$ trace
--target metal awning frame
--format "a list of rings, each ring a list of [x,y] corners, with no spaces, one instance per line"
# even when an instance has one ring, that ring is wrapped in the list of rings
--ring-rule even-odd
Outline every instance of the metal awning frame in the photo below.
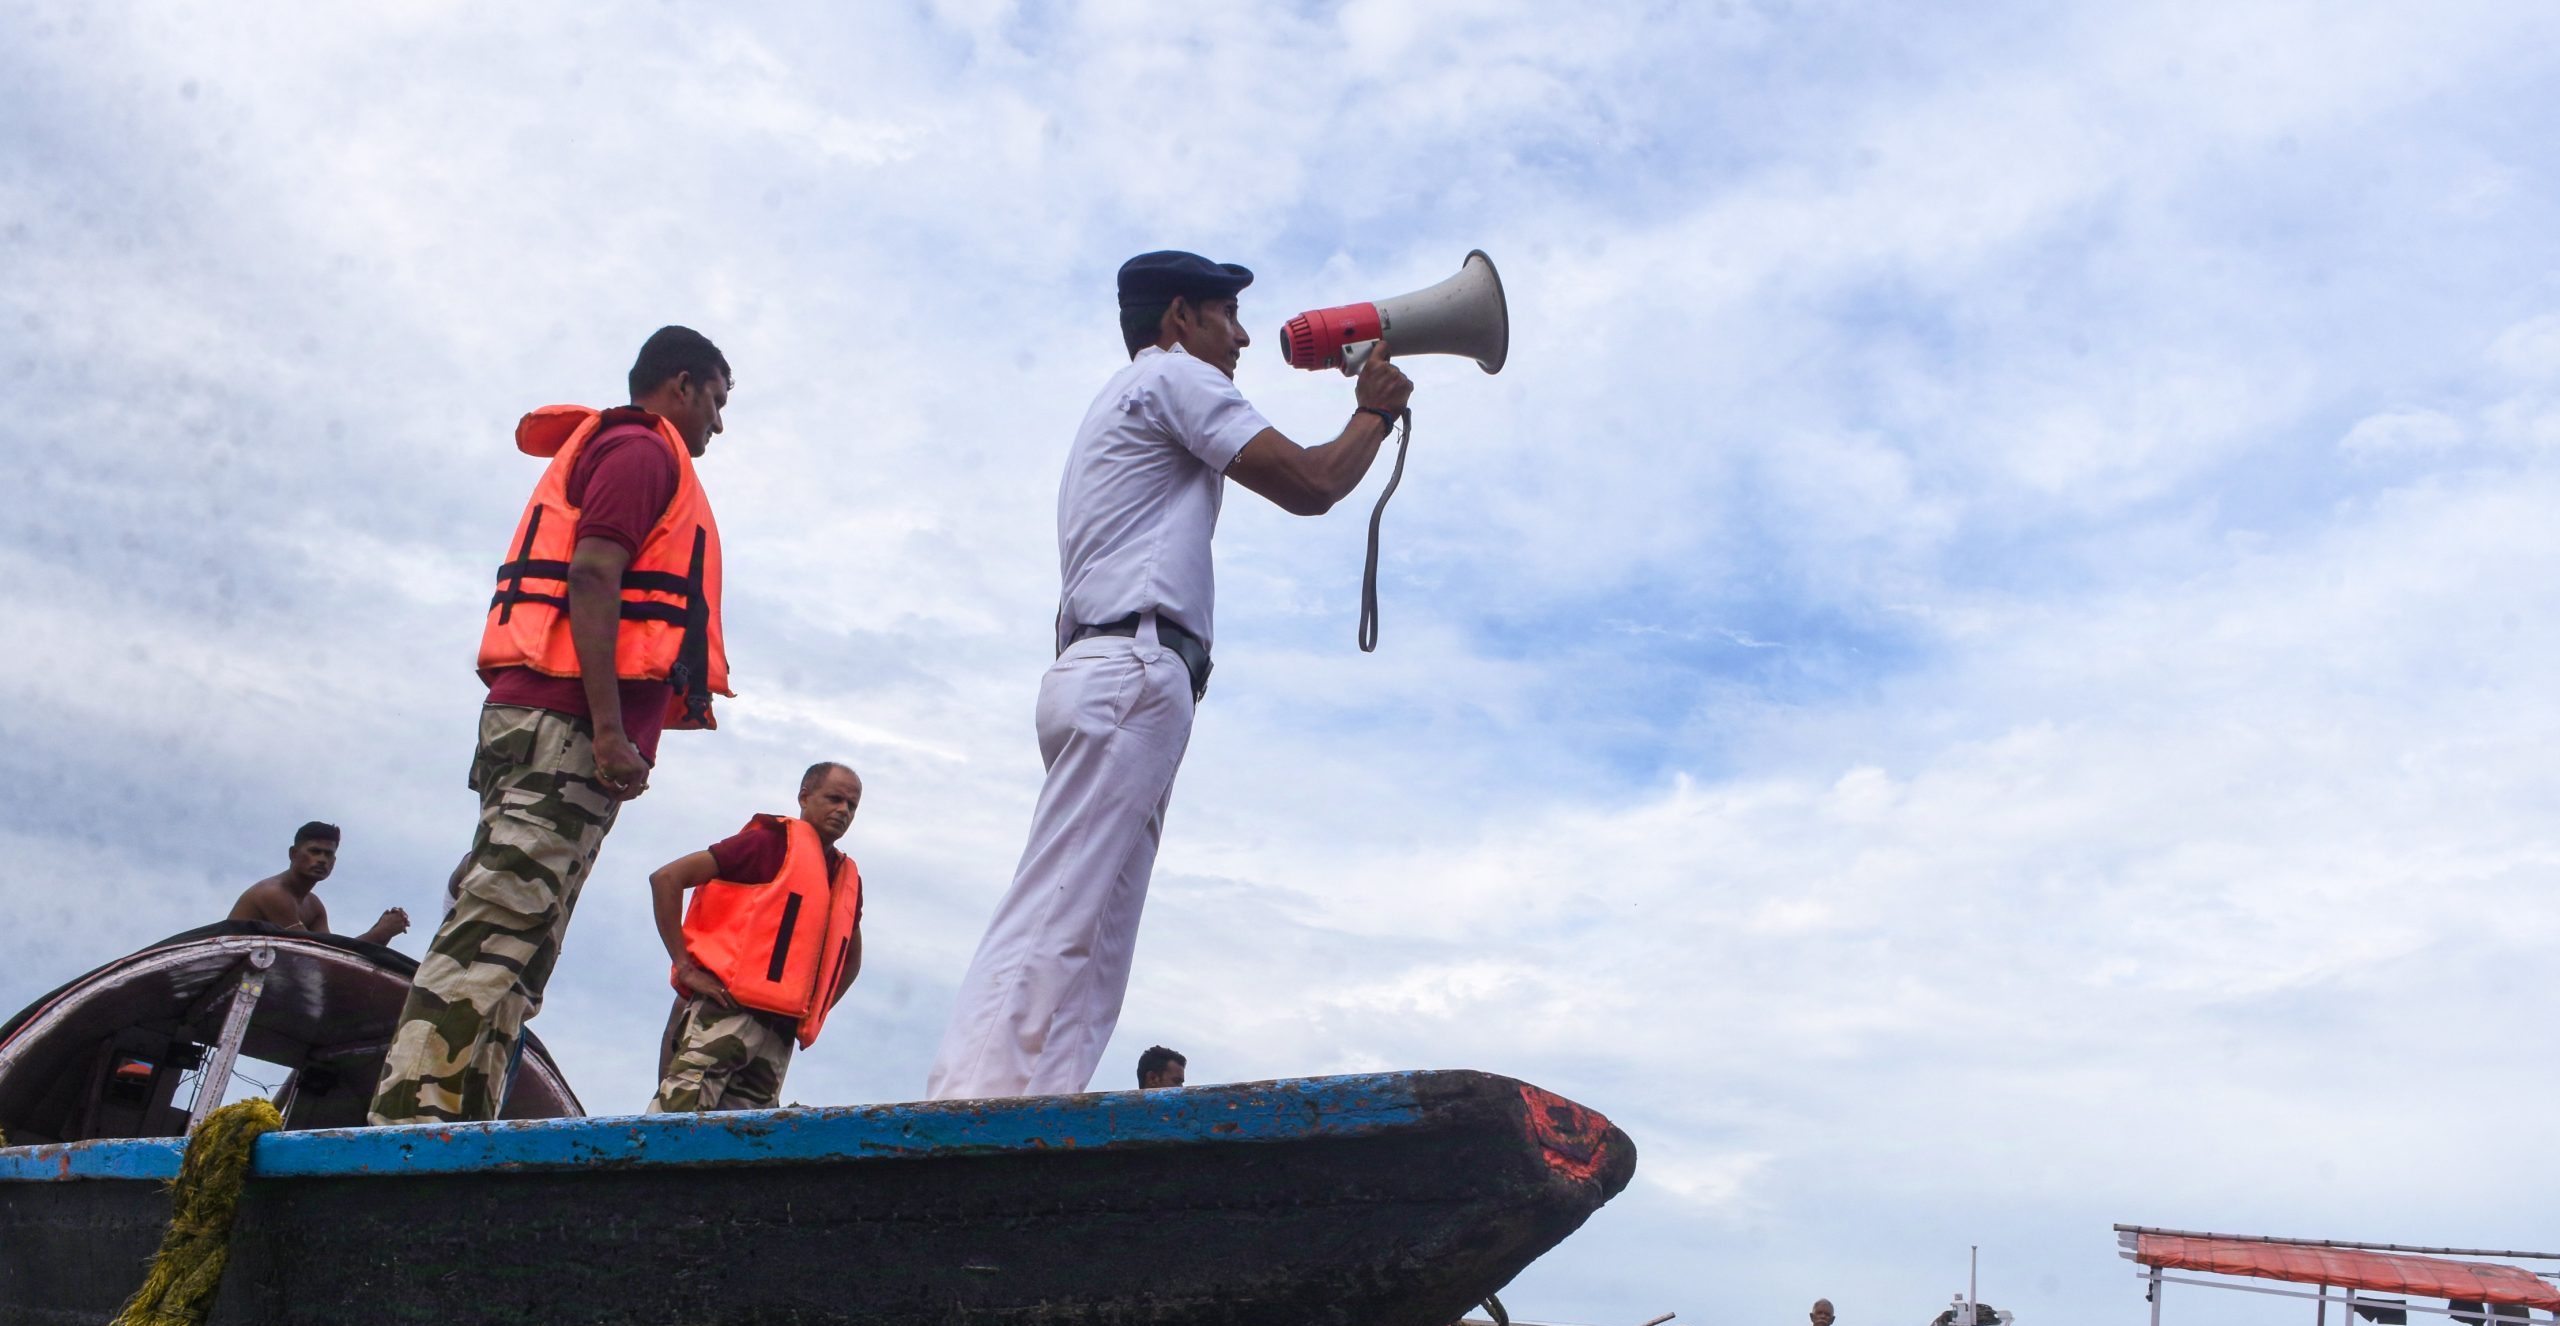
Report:
[[[2452,1319],[2454,1309],[2419,1301],[2380,1297],[2351,1288],[2321,1285],[2312,1288],[2280,1287],[2291,1282],[2252,1283],[2257,1277],[2218,1276],[2207,1273],[2174,1273],[2138,1262],[2136,1252],[2141,1233],[2181,1233],[2119,1226],[2120,1257],[2136,1262],[2135,1277],[2145,1283],[2150,1307],[2149,1326],[2161,1326],[2163,1286],[2173,1283],[2313,1301],[2315,1305],[2315,1326],[2327,1326],[2329,1304],[2340,1304],[2339,1326],[2355,1326],[2358,1307],[2432,1315]],[[2553,1322],[2556,1316],[2547,1313],[2537,1318],[2529,1307],[2523,1317],[2499,1314],[2498,1307],[2511,1305],[2484,1305],[2479,1313],[2492,1326],[2502,1322]],[[2390,1245],[2331,1243],[2311,1245],[2378,1250]],[[2478,1250],[2442,1248],[2424,1251],[2481,1255]],[[2247,1241],[2278,1243],[2298,1242],[2257,1236]],[[2560,1279],[2554,1273],[2530,1272],[2545,1280]],[[2540,1254],[2507,1252],[2503,1256],[2544,1256]],[[2244,1237],[2248,1236],[2194,1235],[2198,1237]]]

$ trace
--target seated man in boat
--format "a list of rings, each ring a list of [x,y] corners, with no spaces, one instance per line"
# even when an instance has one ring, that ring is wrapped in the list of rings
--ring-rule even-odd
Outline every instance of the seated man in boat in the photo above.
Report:
[[[858,811],[863,789],[859,776],[844,764],[824,762],[811,766],[800,781],[798,817],[759,814],[728,839],[664,865],[650,876],[656,924],[672,961],[671,979],[679,996],[664,1050],[661,1082],[648,1108],[651,1113],[773,1108],[795,1046],[812,1045],[828,1013],[857,976],[861,962],[861,882],[855,863],[836,848]],[[696,895],[679,923],[680,896],[690,889]]]
[[[1178,1088],[1184,1086],[1187,1064],[1186,1057],[1166,1047],[1152,1046],[1142,1053],[1137,1066],[1138,1085],[1142,1090],[1151,1089]]]
[[[314,894],[317,886],[331,875],[342,832],[336,825],[315,821],[303,824],[296,832],[287,869],[253,884],[239,897],[227,919],[233,921],[262,921],[281,928],[321,935],[331,935],[326,905]],[[409,929],[410,922],[404,908],[387,908],[373,926],[355,938],[367,943],[382,944]]]

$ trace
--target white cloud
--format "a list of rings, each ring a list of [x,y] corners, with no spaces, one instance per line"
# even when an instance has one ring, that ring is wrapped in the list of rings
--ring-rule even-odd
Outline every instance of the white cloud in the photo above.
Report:
[[[2412,453],[2435,453],[2453,449],[2466,441],[2466,433],[2460,422],[2440,412],[2420,409],[2386,411],[2358,421],[2338,443],[2350,456],[2373,457]]]
[[[2521,322],[2502,331],[2488,349],[2491,362],[2509,374],[2533,382],[2547,382],[2560,376],[2560,315],[2547,314]]]

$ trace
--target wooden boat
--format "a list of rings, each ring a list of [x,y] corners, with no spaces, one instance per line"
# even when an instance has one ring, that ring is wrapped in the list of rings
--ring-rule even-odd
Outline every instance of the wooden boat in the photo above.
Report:
[[[1485,1073],[1452,1071],[1373,1074],[1143,1092],[689,1115],[529,1118],[478,1125],[295,1129],[258,1139],[212,1323],[624,1323],[1244,1323],[1446,1326],[1570,1233],[1632,1177],[1634,1145],[1603,1117],[1533,1086]],[[161,1235],[183,1142],[168,1135],[53,1142],[0,1150],[0,1323],[100,1322],[112,1315]],[[15,1082],[25,1015],[0,1038],[0,1122],[24,1099],[63,1097]],[[517,1087],[542,1080],[530,1041]],[[169,994],[203,1004],[206,990],[189,982]],[[281,1034],[260,1044],[294,1062]],[[207,1031],[210,1008],[180,1026]]]
[[[226,922],[179,934],[83,975],[34,1002],[0,1027],[0,1133],[15,1143],[179,1136],[220,1101],[242,1057],[276,1066],[292,1075],[276,1099],[290,1129],[361,1125],[416,962],[395,950],[350,939],[285,931],[259,922]],[[511,1087],[506,1117],[528,1119],[580,1115],[580,1104],[537,1037],[527,1035]]]

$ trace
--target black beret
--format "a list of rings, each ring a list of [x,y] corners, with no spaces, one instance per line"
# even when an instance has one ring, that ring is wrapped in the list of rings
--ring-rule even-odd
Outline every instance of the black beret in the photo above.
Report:
[[[1214,263],[1198,255],[1181,251],[1156,251],[1132,257],[1118,271],[1118,303],[1123,309],[1166,303],[1179,296],[1199,298],[1231,296],[1252,284],[1253,272],[1239,265]]]

